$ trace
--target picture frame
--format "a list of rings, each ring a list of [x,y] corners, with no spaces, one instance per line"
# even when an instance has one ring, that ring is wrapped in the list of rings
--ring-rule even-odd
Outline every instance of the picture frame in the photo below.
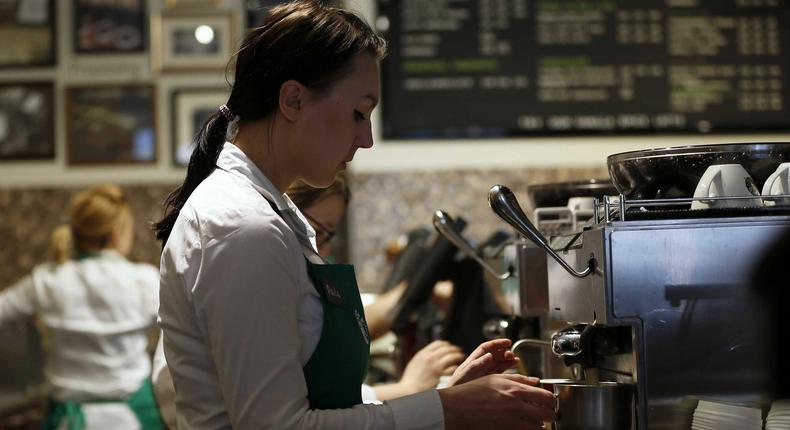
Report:
[[[152,64],[154,70],[165,71],[224,70],[233,53],[233,47],[236,42],[236,31],[233,12],[224,11],[188,13],[180,12],[155,13],[151,18]]]
[[[67,145],[67,164],[72,165],[125,164],[149,164],[157,162],[156,134],[155,85],[147,84],[120,85],[72,86],[65,90]]]
[[[226,0],[164,0],[164,6],[167,8],[172,8],[176,7],[180,8],[193,7],[217,7],[221,6]]]
[[[286,3],[290,0],[246,0],[244,3],[244,24],[247,29],[258,27],[270,8],[277,5]],[[321,3],[333,6],[343,6],[343,0],[317,0]]]
[[[0,51],[0,68],[48,67],[56,64],[57,45],[55,40],[56,34],[56,10],[54,0],[16,0],[18,1],[0,1],[0,40],[6,41]]]
[[[27,83],[0,83],[0,161],[19,160],[54,160],[55,154],[54,131],[54,84],[46,82],[31,82]]]
[[[172,113],[171,124],[173,124],[172,133],[172,156],[173,166],[184,167],[188,165],[189,159],[194,148],[194,138],[210,115],[218,111],[218,107],[227,101],[229,94],[229,89],[211,87],[209,88],[186,88],[173,91],[171,95],[171,109]]]
[[[73,0],[73,44],[74,52],[81,54],[102,53],[128,53],[143,52],[147,49],[146,8],[146,0],[126,0],[122,2],[109,2],[105,0]]]

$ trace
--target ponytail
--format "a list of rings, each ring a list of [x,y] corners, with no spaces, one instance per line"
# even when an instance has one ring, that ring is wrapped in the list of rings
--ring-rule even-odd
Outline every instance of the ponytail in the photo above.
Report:
[[[71,226],[67,224],[61,224],[53,230],[50,237],[49,252],[50,259],[58,264],[64,263],[72,257],[74,246]]]
[[[191,194],[204,179],[209,176],[216,166],[216,162],[223,147],[230,122],[231,116],[226,106],[224,111],[218,111],[212,114],[195,137],[195,147],[190,158],[185,179],[183,184],[170,193],[165,202],[165,214],[162,220],[154,224],[157,239],[162,241],[163,247],[171,232],[180,211]]]

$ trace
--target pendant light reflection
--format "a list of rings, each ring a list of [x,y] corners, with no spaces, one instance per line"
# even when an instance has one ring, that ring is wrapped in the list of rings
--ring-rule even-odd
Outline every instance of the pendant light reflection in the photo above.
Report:
[[[196,40],[200,43],[204,45],[208,45],[214,40],[215,36],[214,30],[208,25],[199,25],[195,30],[194,35]]]

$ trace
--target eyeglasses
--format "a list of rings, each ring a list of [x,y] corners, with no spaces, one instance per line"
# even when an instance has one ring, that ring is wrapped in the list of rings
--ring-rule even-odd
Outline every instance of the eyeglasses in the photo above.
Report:
[[[329,244],[336,234],[336,231],[327,227],[315,219],[305,212],[303,212],[304,215],[312,225],[316,232],[316,244],[319,248],[327,244]]]

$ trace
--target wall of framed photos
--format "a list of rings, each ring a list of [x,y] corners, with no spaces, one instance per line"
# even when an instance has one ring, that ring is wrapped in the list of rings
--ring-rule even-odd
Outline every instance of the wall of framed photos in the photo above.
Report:
[[[175,183],[182,179],[195,128],[227,98],[226,68],[228,59],[238,45],[254,3],[237,0],[67,0],[18,0],[0,2],[0,34],[5,46],[0,48],[0,186],[75,186],[104,181],[123,183]]]

